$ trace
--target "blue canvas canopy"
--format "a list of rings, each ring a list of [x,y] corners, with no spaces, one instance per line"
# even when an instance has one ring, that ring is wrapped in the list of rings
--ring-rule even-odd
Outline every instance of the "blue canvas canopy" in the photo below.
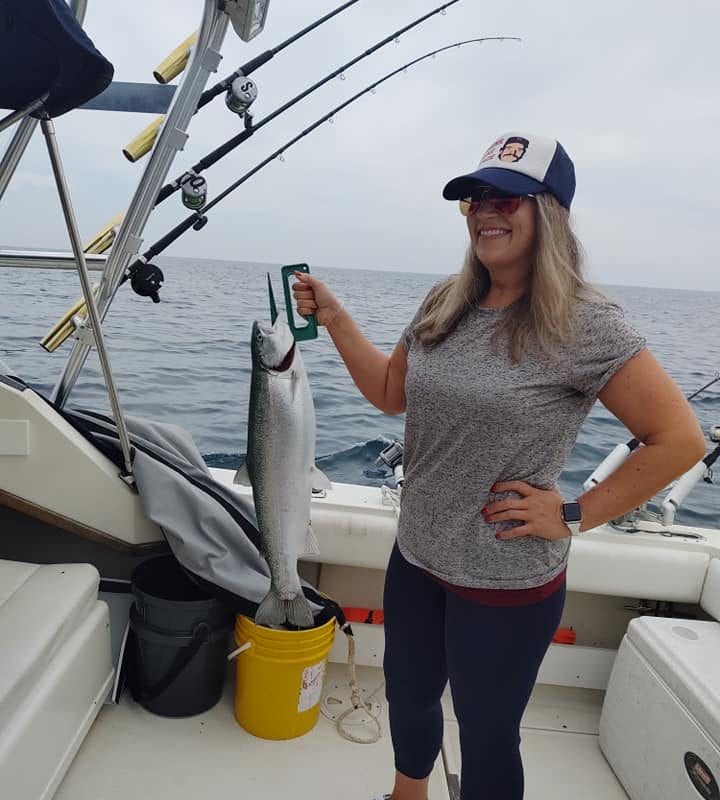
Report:
[[[0,0],[0,108],[17,110],[27,106],[47,93],[44,109],[50,117],[56,117],[81,105],[101,92],[112,82],[114,67],[96,48],[78,23],[65,0]]]

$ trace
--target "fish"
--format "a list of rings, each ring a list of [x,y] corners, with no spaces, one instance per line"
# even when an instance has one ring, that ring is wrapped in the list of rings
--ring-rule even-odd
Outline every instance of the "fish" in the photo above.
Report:
[[[245,463],[237,471],[233,483],[251,486],[261,541],[262,553],[270,569],[271,584],[269,592],[259,605],[255,617],[256,624],[269,626],[287,623],[302,628],[314,627],[314,618],[310,604],[303,593],[297,569],[297,561],[302,554],[319,554],[318,543],[310,523],[312,490],[331,489],[331,482],[315,465],[316,420],[312,395],[302,357],[289,326],[278,316],[272,325],[255,320],[252,326],[251,339],[252,368],[248,422],[248,442]]]

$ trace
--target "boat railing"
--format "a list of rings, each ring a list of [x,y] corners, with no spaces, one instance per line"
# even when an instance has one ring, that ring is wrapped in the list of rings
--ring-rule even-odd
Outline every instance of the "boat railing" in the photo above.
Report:
[[[18,250],[0,249],[0,268],[50,269],[77,270],[77,263],[74,255],[70,252]],[[108,256],[104,254],[90,254],[86,253],[85,258],[87,270],[104,271]]]

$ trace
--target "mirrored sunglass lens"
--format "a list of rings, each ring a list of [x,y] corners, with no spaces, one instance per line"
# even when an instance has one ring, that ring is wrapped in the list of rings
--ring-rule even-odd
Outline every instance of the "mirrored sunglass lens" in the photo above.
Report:
[[[515,213],[518,209],[522,201],[522,197],[493,196],[485,193],[478,197],[464,198],[459,201],[460,211],[463,216],[473,215],[482,210],[491,209],[499,213],[510,215]]]
[[[514,214],[518,209],[523,199],[519,197],[513,197],[511,198],[496,198],[492,200],[492,205],[494,209],[503,214]]]

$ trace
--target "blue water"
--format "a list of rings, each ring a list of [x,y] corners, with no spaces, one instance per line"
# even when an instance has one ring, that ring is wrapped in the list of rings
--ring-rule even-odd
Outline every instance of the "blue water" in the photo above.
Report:
[[[123,410],[130,414],[181,425],[191,433],[206,460],[211,466],[236,467],[245,452],[250,370],[249,335],[253,318],[267,318],[266,265],[170,258],[157,261],[166,273],[160,305],[138,297],[126,286],[119,291],[104,327]],[[335,481],[379,485],[388,477],[374,462],[387,442],[403,436],[404,417],[389,417],[375,410],[357,391],[325,332],[321,331],[319,339],[302,345],[317,412],[318,465]],[[652,352],[688,395],[720,371],[720,339],[716,323],[720,293],[621,287],[604,287],[625,309],[628,317],[648,339]],[[75,272],[0,269],[0,358],[35,388],[49,393],[62,370],[70,344],[49,355],[37,343],[81,293]],[[314,268],[313,272],[331,284],[372,342],[388,353],[437,276]],[[561,490],[569,496],[582,492],[581,483],[616,444],[631,438],[624,426],[598,403],[587,418],[560,481]],[[693,491],[678,516],[678,521],[714,527],[720,525],[720,486],[702,484]],[[95,354],[88,361],[69,402],[71,406],[110,410]],[[704,431],[720,423],[720,383],[692,402]],[[271,267],[279,303],[282,296],[278,267]]]

